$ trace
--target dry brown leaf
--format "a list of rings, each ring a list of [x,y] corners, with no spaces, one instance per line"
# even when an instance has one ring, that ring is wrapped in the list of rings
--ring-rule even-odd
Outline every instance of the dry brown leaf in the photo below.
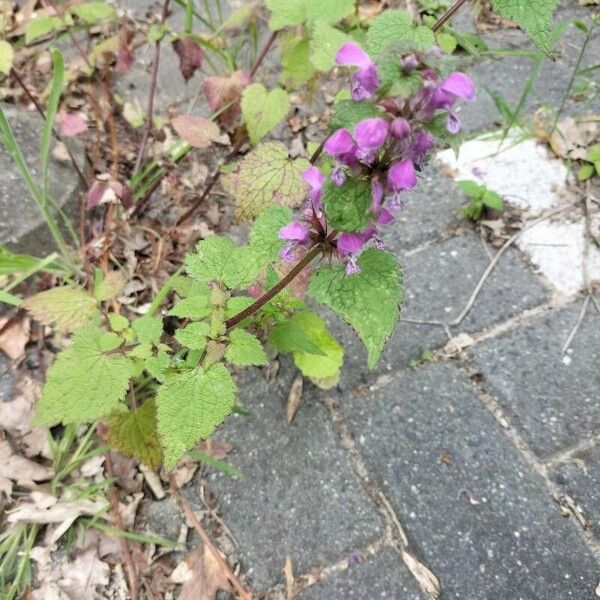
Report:
[[[572,117],[567,117],[559,122],[554,132],[550,135],[549,142],[552,149],[558,156],[575,160],[582,160],[586,158],[588,154],[588,148],[597,142],[600,138],[600,125],[598,121],[600,116],[588,116],[577,120]]]
[[[207,102],[212,111],[219,111],[226,106],[229,106],[220,113],[218,118],[220,123],[226,128],[230,128],[234,125],[236,120],[240,113],[240,101],[242,93],[245,88],[250,82],[249,74],[243,71],[239,70],[231,74],[231,76],[208,76],[203,79],[202,87],[206,97]]]
[[[210,439],[205,441],[198,445],[198,450],[206,453],[213,457],[221,460],[226,458],[226,457],[233,449],[233,445],[230,443],[222,441],[210,440]]]
[[[233,588],[225,575],[213,553],[202,545],[190,552],[184,560],[177,565],[171,576],[174,582],[183,584],[178,600],[214,600],[218,591],[233,592]]]
[[[27,458],[15,454],[8,441],[0,441],[0,478],[9,479],[26,486],[31,486],[34,481],[45,481],[51,479],[54,474],[53,469],[44,466]]]
[[[405,564],[417,581],[422,590],[433,600],[437,600],[441,595],[441,587],[438,579],[435,574],[428,569],[424,564],[419,561],[406,550],[402,549],[402,558]]]
[[[461,351],[466,348],[470,346],[474,343],[474,339],[469,335],[465,333],[462,333],[448,341],[448,343],[444,346],[443,351],[447,354],[454,354]]]
[[[180,71],[186,83],[194,74],[197,69],[201,68],[204,55],[202,48],[197,41],[190,37],[180,37],[172,42],[173,48],[180,60]]]
[[[220,133],[219,127],[212,121],[203,117],[182,115],[178,115],[171,120],[171,124],[179,136],[193,146],[197,148],[206,148],[219,139]]]
[[[15,322],[0,335],[0,350],[6,354],[10,359],[15,360],[23,356],[25,346],[29,340],[30,332],[30,322],[29,318],[23,318]],[[8,318],[4,318],[0,320],[0,330],[8,320]]]
[[[292,561],[290,555],[286,555],[286,557],[283,571],[285,579],[286,587],[286,600],[294,600],[294,579]]]
[[[302,396],[303,384],[303,377],[299,374],[293,381],[289,391],[285,414],[285,418],[288,425],[291,424],[300,405]]]

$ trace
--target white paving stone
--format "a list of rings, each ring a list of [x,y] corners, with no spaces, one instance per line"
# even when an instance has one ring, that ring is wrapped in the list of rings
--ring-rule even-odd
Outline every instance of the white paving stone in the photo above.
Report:
[[[502,195],[507,202],[536,214],[559,203],[556,190],[565,185],[569,171],[561,160],[552,157],[545,146],[532,139],[521,140],[516,134],[510,134],[500,147],[501,134],[495,133],[479,137],[462,144],[458,158],[452,149],[439,152],[437,156],[441,163],[450,169],[455,180],[468,179],[484,185]]]

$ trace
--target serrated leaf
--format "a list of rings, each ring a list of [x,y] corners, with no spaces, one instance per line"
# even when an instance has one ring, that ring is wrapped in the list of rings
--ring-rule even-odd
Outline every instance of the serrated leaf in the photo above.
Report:
[[[245,88],[242,96],[241,107],[242,112],[250,140],[253,144],[257,144],[261,139],[272,131],[279,122],[283,120],[289,111],[289,103],[288,94],[282,89],[278,88],[268,91],[262,84],[256,83]]]
[[[88,24],[96,23],[106,19],[116,19],[117,13],[113,7],[104,2],[89,2],[82,4],[76,5],[71,8],[72,12]]]
[[[509,20],[514,21],[528,34],[537,46],[547,54],[552,50],[551,45],[550,36],[552,24],[552,16],[558,5],[558,0],[529,0],[525,2],[521,0],[492,0],[492,6],[494,11],[502,17]]]
[[[302,317],[297,316],[302,313],[296,313],[290,318],[274,326],[269,335],[267,341],[272,347],[281,352],[301,352],[321,356],[326,355],[312,339],[308,332],[304,329]]]
[[[161,349],[155,356],[151,356],[146,359],[144,364],[145,368],[150,375],[160,382],[164,381],[166,374],[171,362],[171,357],[166,351]]]
[[[135,332],[139,342],[143,343],[158,344],[163,331],[163,323],[161,318],[159,317],[144,316],[132,322],[132,327]]]
[[[376,106],[368,102],[346,99],[338,102],[334,105],[334,113],[331,118],[329,123],[330,129],[335,130],[342,128],[352,130],[356,124],[365,119],[380,116],[381,112]]]
[[[279,258],[279,253],[285,244],[285,241],[279,238],[279,233],[280,229],[289,224],[292,219],[292,212],[288,207],[278,206],[270,206],[259,215],[252,227],[250,234],[251,246],[259,261],[263,263],[276,262]]]
[[[255,299],[251,297],[247,296],[236,296],[228,299],[226,303],[225,314],[225,318],[228,319],[236,315],[254,303]]]
[[[204,350],[207,343],[207,338],[210,333],[210,325],[206,322],[194,322],[181,329],[178,329],[175,333],[175,338],[181,345],[193,350]]]
[[[276,31],[288,26],[298,25],[304,22],[305,18],[304,5],[304,0],[265,0],[265,4],[267,8],[271,12],[271,16],[269,20],[269,26],[271,30]]]
[[[329,307],[344,319],[357,331],[368,351],[368,364],[370,369],[374,367],[380,355],[386,340],[391,334],[399,314],[399,306],[404,296],[402,273],[396,258],[392,254],[369,247],[357,260],[362,272],[350,276],[346,275],[344,266],[332,266],[322,267],[313,272],[310,282],[309,292],[315,299]]]
[[[325,2],[322,0],[265,0],[265,4],[271,12],[271,17],[269,21],[269,27],[273,30],[278,30],[288,26],[299,25],[303,23],[310,23],[320,21],[324,23],[334,23],[339,21],[350,14],[354,7],[354,0],[328,0]]]
[[[111,445],[126,456],[135,457],[151,469],[157,470],[162,461],[162,451],[157,431],[156,416],[156,405],[154,399],[147,399],[140,408],[132,411],[122,411],[111,413],[105,420],[108,427],[107,440]]]
[[[310,165],[305,158],[290,158],[286,146],[280,142],[268,142],[258,146],[252,151],[239,163],[236,171],[223,178],[223,187],[236,198],[236,217],[242,221],[252,220],[273,204],[296,208],[300,206],[305,198],[307,187],[300,174]]]
[[[329,224],[335,229],[346,232],[356,232],[364,230],[372,220],[371,208],[372,204],[371,187],[368,182],[349,179],[340,187],[331,182],[327,182],[324,188],[323,203]]]
[[[401,10],[384,10],[374,21],[367,34],[367,52],[373,59],[378,58],[388,45],[398,41],[410,44],[416,51],[425,51],[435,44],[435,36],[431,29],[424,26],[415,26],[409,13]]]
[[[348,35],[337,29],[329,25],[324,20],[317,20],[311,30],[311,63],[319,70],[325,72],[329,71],[335,64],[335,57],[338,51],[343,44],[350,39]]]
[[[305,38],[297,38],[294,34],[290,34],[282,38],[281,43],[281,61],[282,73],[281,80],[284,86],[294,89],[297,89],[311,79],[316,72],[316,68],[312,63],[310,59],[311,47],[310,41]]]
[[[6,75],[10,72],[12,65],[14,56],[14,52],[12,47],[10,43],[4,40],[0,40],[0,72]]]
[[[180,318],[199,319],[209,316],[212,311],[212,307],[208,296],[191,296],[178,301],[171,309],[168,313],[171,316],[175,316]]]
[[[188,255],[185,261],[186,269],[189,275],[201,282],[216,281],[222,281],[231,289],[244,287],[254,281],[260,269],[259,261],[248,246],[237,247],[230,239],[218,236],[213,236],[199,242],[194,253]]]
[[[124,276],[118,271],[108,271],[101,281],[94,286],[94,296],[97,301],[106,301],[117,297],[122,291],[126,283]]]
[[[110,353],[121,345],[122,339],[114,333],[108,333],[97,327],[87,327],[78,331],[74,336],[72,346],[60,353],[48,372],[47,380],[38,403],[35,420],[37,424],[76,423],[91,422],[117,409],[125,395],[128,387],[130,370],[128,359],[117,353]]]
[[[159,387],[157,397],[157,410],[158,430],[164,452],[164,464],[167,469],[172,469],[184,454],[202,439],[208,438],[216,428],[233,409],[237,390],[229,372],[220,362],[205,370],[201,367],[175,374],[169,374],[163,384]]]
[[[241,328],[236,328],[231,331],[229,335],[229,344],[225,352],[225,357],[230,363],[240,366],[248,366],[253,365],[258,366],[268,364],[268,360],[261,343],[257,337]]]
[[[129,322],[127,318],[122,315],[115,313],[110,313],[108,316],[109,323],[111,330],[117,333],[123,331],[129,327]]]
[[[311,340],[321,351],[323,355],[317,355],[313,353],[301,352],[294,352],[294,360],[296,365],[305,376],[320,380],[337,379],[343,362],[344,351],[340,345],[329,333],[323,320],[313,312],[305,311],[295,315],[295,322],[302,327]]]
[[[63,286],[42,292],[28,298],[22,303],[22,307],[29,311],[37,320],[62,332],[73,332],[87,324],[96,316],[100,314],[96,305],[96,300],[82,289],[68,286]]]

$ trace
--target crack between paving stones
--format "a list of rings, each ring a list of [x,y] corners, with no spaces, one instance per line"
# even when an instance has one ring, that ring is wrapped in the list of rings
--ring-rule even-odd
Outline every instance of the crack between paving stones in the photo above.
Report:
[[[386,526],[385,543],[397,552],[423,592],[433,600],[441,598],[441,585],[436,574],[417,557],[419,553],[415,552],[415,545],[410,541],[405,529],[391,503],[381,489],[375,485],[350,433],[338,409],[337,400],[332,397],[327,397],[323,401],[330,414],[334,428],[339,437],[340,444],[344,450],[348,452],[353,469],[361,481],[364,489],[377,508]]]

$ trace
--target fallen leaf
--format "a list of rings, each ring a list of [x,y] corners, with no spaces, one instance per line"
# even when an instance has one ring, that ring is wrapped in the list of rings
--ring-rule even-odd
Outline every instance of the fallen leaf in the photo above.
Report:
[[[220,131],[218,125],[206,118],[195,116],[180,115],[175,117],[170,122],[179,136],[193,146],[197,148],[206,148],[219,139]]]
[[[461,333],[453,338],[444,346],[443,351],[447,354],[454,354],[461,351],[466,348],[470,346],[474,343],[474,339],[469,335],[465,333]]]
[[[588,153],[588,148],[600,139],[600,131],[599,116],[590,115],[582,118],[576,119],[572,117],[567,117],[559,122],[556,128],[550,136],[549,142],[552,149],[558,156],[575,160],[582,160],[586,158]]]
[[[52,157],[59,161],[64,162],[69,162],[71,159],[66,145],[62,142],[57,142],[54,146],[52,150]]]
[[[183,584],[178,600],[214,600],[218,591],[233,592],[233,588],[225,575],[213,553],[202,545],[187,555],[185,559],[179,563],[171,575],[172,581]]]
[[[59,587],[73,600],[78,600],[96,597],[96,588],[99,586],[106,586],[109,581],[110,570],[107,564],[99,559],[96,548],[90,548],[85,551],[73,561],[62,565],[60,569],[62,577],[58,582]]]
[[[288,425],[291,424],[298,409],[299,408],[302,396],[303,384],[303,377],[299,374],[293,381],[289,391],[285,414],[285,418]]]
[[[286,554],[286,557],[283,571],[285,579],[286,586],[285,591],[286,596],[286,600],[294,600],[294,579],[292,563],[291,556]]]
[[[402,558],[405,564],[417,581],[422,590],[430,596],[433,600],[437,600],[441,595],[441,589],[439,581],[435,574],[429,570],[426,566],[409,553],[406,549],[402,549]]]
[[[29,340],[30,330],[30,323],[28,317],[14,321],[0,336],[0,350],[6,354],[11,360],[15,360],[23,356],[24,352],[25,346]],[[0,330],[7,322],[9,318],[2,318],[0,321]]]
[[[194,74],[197,69],[201,68],[204,54],[200,45],[192,37],[181,37],[172,42],[173,48],[180,60],[180,71],[186,83]]]
[[[213,457],[221,460],[225,458],[233,449],[233,445],[227,442],[219,441],[209,439],[198,445],[198,450],[206,453]]]
[[[84,117],[79,113],[68,113],[64,111],[60,111],[56,117],[56,121],[62,136],[69,137],[74,137],[88,130],[87,122]]]
[[[224,128],[231,128],[235,123],[240,113],[240,103],[242,92],[250,84],[250,77],[248,73],[238,69],[229,76],[208,76],[204,78],[202,85],[206,98],[208,104],[211,110],[216,112],[225,109],[219,114],[218,119]]]
[[[0,441],[0,478],[12,480],[22,485],[29,486],[36,481],[46,481],[52,478],[54,474],[54,470],[22,456],[15,454],[8,441]]]

